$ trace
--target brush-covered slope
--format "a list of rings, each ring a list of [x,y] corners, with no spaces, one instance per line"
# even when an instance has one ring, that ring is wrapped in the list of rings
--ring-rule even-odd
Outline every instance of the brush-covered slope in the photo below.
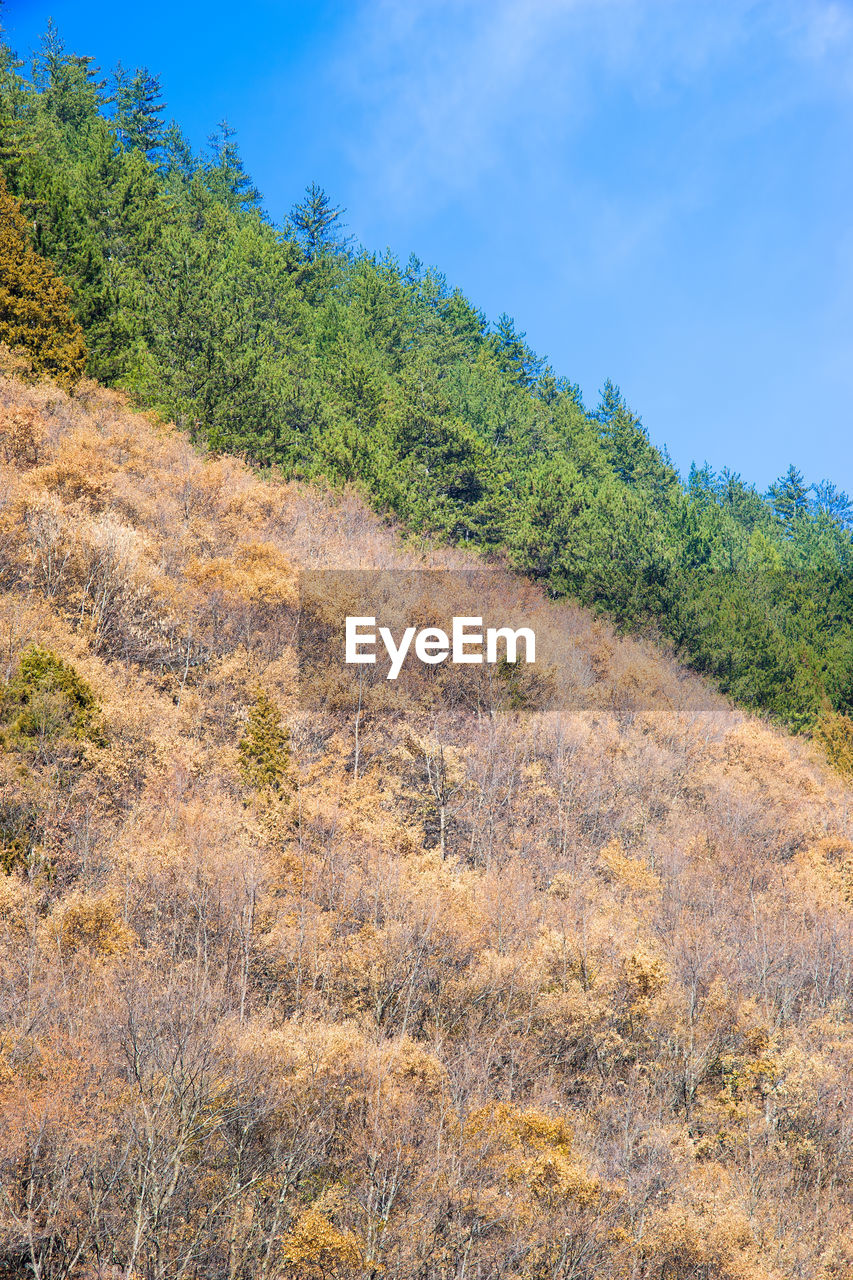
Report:
[[[6,378],[0,384],[0,635],[2,642],[0,961],[0,1272],[48,1277],[423,1277],[517,1277],[586,1280],[841,1280],[853,1271],[851,930],[853,891],[851,793],[808,746],[745,716],[652,649],[501,571],[488,577],[492,597],[523,605],[552,657],[553,697],[544,710],[478,712],[429,702],[383,712],[332,671],[309,709],[301,698],[293,638],[301,568],[465,568],[461,552],[412,550],[354,496],[257,478],[238,461],[199,458],[182,434],[128,411],[121,397],[86,383],[76,397]]]
[[[827,743],[837,761],[853,774],[853,502],[829,480],[809,485],[794,465],[763,496],[728,468],[693,467],[685,483],[610,381],[595,408],[584,407],[579,387],[535,353],[507,314],[493,322],[437,269],[364,249],[341,235],[342,210],[315,184],[276,227],[244,167],[231,129],[222,125],[206,154],[195,154],[175,123],[165,128],[159,80],[144,68],[99,79],[92,57],[68,51],[52,23],[29,72],[5,42],[0,46],[0,341],[29,349],[34,369],[73,379],[84,357],[79,331],[86,337],[88,373],[190,430],[195,439],[297,478],[358,485],[372,507],[433,538],[499,552],[555,596],[574,598],[640,634],[663,636],[682,660],[744,706]],[[587,322],[566,301],[567,335]],[[72,314],[57,319],[57,298],[69,292]],[[759,422],[750,429],[772,433],[773,423]]]

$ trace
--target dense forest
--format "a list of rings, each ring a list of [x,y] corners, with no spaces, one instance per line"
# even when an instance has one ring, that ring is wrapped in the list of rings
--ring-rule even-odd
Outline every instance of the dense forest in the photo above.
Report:
[[[26,221],[32,249],[53,265],[67,287],[88,350],[87,373],[187,428],[194,441],[296,477],[355,483],[378,510],[394,514],[417,536],[438,536],[502,558],[543,584],[664,642],[692,669],[711,675],[735,700],[797,730],[817,732],[840,764],[853,762],[853,505],[830,481],[808,486],[794,465],[764,496],[734,473],[694,467],[684,482],[610,382],[592,411],[583,405],[578,387],[555,373],[505,314],[494,325],[439,273],[412,257],[406,264],[356,247],[343,235],[342,212],[317,185],[310,186],[282,227],[270,223],[227,123],[220,125],[204,155],[196,155],[166,112],[157,76],[144,68],[101,76],[90,58],[73,55],[51,27],[28,73],[7,46],[0,53],[0,170]]]

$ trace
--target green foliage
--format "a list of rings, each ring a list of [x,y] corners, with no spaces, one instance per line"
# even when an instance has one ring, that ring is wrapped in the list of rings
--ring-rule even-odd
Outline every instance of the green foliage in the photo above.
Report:
[[[849,499],[827,480],[810,490],[794,466],[763,497],[734,472],[693,467],[685,486],[612,382],[605,383],[597,409],[588,413],[575,386],[554,374],[506,314],[490,329],[485,317],[436,270],[352,249],[341,233],[342,210],[314,183],[279,230],[268,222],[227,123],[220,125],[206,157],[196,157],[176,125],[163,129],[160,84],[148,70],[116,71],[109,95],[87,59],[69,54],[51,27],[29,83],[10,50],[0,47],[0,171],[33,218],[35,250],[52,261],[72,292],[74,312],[87,337],[89,373],[130,392],[189,430],[196,441],[296,476],[358,485],[378,509],[400,517],[413,532],[505,554],[555,595],[570,594],[627,626],[651,632],[734,697],[796,729],[814,729],[826,704],[842,716],[853,712],[853,542]]]
[[[540,710],[546,708],[554,690],[554,671],[550,668],[539,668],[530,665],[524,660],[512,664],[502,655],[497,663],[496,674],[499,684],[501,704],[510,711],[531,710]]]
[[[27,749],[39,743],[61,739],[72,741],[88,740],[98,745],[104,744],[97,701],[92,690],[75,669],[47,648],[32,646],[22,654],[17,672],[3,689],[0,698],[0,722],[4,726],[2,740],[5,746]]]
[[[33,645],[25,650],[11,679],[0,687],[0,751],[7,752],[6,768],[0,777],[0,870],[7,874],[26,868],[33,850],[39,842],[39,831],[43,816],[43,799],[38,780],[45,767],[54,787],[62,774],[72,788],[83,758],[83,745],[87,742],[97,746],[106,746],[99,706],[93,691],[74,668],[48,648]]]
[[[768,497],[776,515],[783,525],[790,528],[808,512],[808,491],[801,472],[792,464],[784,476],[780,477],[768,490]]]
[[[499,317],[492,340],[493,346],[501,372],[508,376],[513,383],[522,387],[530,387],[543,371],[544,361],[538,358],[525,341],[526,333],[517,333],[513,319],[505,313]]]
[[[216,199],[232,212],[259,209],[261,197],[246,171],[237,145],[234,140],[236,131],[223,119],[209,139],[211,158],[206,167],[206,183]]]
[[[853,718],[843,714],[835,712],[828,708],[824,708],[815,728],[814,738],[824,750],[830,762],[839,772],[848,777],[853,777]]]
[[[70,311],[70,292],[66,285],[54,275],[50,265],[32,247],[25,219],[18,203],[10,195],[0,174],[0,340],[13,349],[24,352],[34,377],[45,375],[70,388],[78,381],[85,364],[86,350],[82,331]]]
[[[306,188],[304,200],[295,204],[291,211],[290,218],[293,227],[304,247],[307,258],[312,261],[334,246],[338,242],[338,233],[341,226],[340,220],[345,210],[334,206],[326,192],[314,182]]]
[[[37,841],[39,813],[38,806],[30,797],[18,795],[0,798],[0,871],[7,875],[26,866],[30,854]]]
[[[145,68],[137,68],[132,76],[119,63],[114,73],[114,94],[115,106],[114,123],[119,141],[125,149],[139,151],[148,159],[152,160],[164,141],[163,125],[159,117],[165,109],[159,79]]]
[[[238,747],[241,773],[246,785],[257,791],[269,793],[281,797],[285,795],[290,779],[290,736],[287,727],[282,725],[280,710],[262,689],[258,688],[254,704],[250,709],[245,734]]]

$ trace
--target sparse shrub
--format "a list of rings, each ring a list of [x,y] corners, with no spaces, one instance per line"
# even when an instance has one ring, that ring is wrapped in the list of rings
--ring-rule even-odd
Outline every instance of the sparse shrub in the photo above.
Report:
[[[43,438],[43,430],[37,412],[31,406],[17,406],[9,408],[0,405],[0,443],[5,461],[14,465],[19,469],[35,466],[40,460]]]
[[[525,1280],[784,1280],[840,1280],[850,1272],[850,948],[853,894],[849,794],[808,749],[716,702],[667,657],[614,634],[575,607],[531,601],[542,657],[558,652],[559,705],[521,717],[504,697],[466,699],[437,678],[388,715],[384,681],[367,682],[356,757],[353,688],[293,706],[294,656],[287,565],[372,562],[411,567],[410,553],[349,494],[333,502],[309,487],[261,482],[235,462],[201,460],[179,435],[130,414],[98,388],[76,398],[2,381],[3,404],[35,406],[45,441],[36,460],[24,431],[0,469],[17,471],[3,515],[14,566],[27,551],[38,568],[0,592],[0,638],[13,656],[34,635],[0,697],[0,862],[0,1024],[0,1198],[43,1239],[79,1239],[84,1250],[74,1274],[241,1276],[298,1280],[495,1275]],[[107,648],[97,687],[109,692],[111,748],[91,768],[80,759],[100,720],[93,692],[65,657]],[[518,588],[496,569],[482,614]],[[326,643],[341,614],[340,598],[309,635]],[[260,804],[229,795],[235,772]],[[234,707],[244,705],[248,721],[234,734]],[[298,750],[301,805],[292,804]]]
[[[29,855],[35,843],[38,823],[38,808],[35,803],[20,796],[10,796],[0,800],[0,869],[7,875],[26,866]]]

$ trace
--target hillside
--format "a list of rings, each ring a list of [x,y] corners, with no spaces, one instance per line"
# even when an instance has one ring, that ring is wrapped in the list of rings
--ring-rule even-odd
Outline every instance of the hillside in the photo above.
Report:
[[[392,515],[420,536],[493,553],[517,566],[554,596],[575,599],[636,634],[657,638],[741,705],[829,743],[836,761],[853,770],[853,503],[830,479],[807,481],[794,464],[763,495],[734,471],[698,465],[681,478],[613,383],[606,382],[594,407],[584,405],[579,387],[530,348],[518,325],[505,314],[492,321],[436,268],[364,249],[344,234],[342,209],[315,183],[278,226],[273,225],[243,164],[232,129],[222,125],[198,155],[166,112],[158,77],[144,68],[101,76],[90,57],[69,52],[52,24],[30,68],[0,43],[0,198],[4,231],[0,276],[18,282],[0,291],[0,342],[30,348],[35,373],[53,372],[72,382],[81,369],[188,430],[194,440],[294,478],[357,486],[373,510]],[[73,311],[60,342],[45,318],[38,343],[19,308],[36,279],[51,297],[67,291]],[[567,302],[567,333],[585,324]],[[62,282],[43,283],[52,269]]]
[[[199,456],[183,432],[130,411],[123,396],[84,382],[74,395],[4,377],[0,386],[0,631],[3,647],[0,927],[0,1267],[23,1276],[30,1255],[44,1277],[511,1277],[611,1280],[841,1280],[853,1271],[851,926],[853,863],[851,792],[809,744],[748,717],[652,647],[496,568],[484,588],[495,601],[521,601],[547,648],[550,695],[477,711],[426,696],[387,714],[335,673],[301,693],[293,617],[307,611],[320,627],[335,601],[300,598],[299,580],[317,569],[480,570],[481,562],[456,550],[408,544],[353,493],[258,477],[234,458]]]

